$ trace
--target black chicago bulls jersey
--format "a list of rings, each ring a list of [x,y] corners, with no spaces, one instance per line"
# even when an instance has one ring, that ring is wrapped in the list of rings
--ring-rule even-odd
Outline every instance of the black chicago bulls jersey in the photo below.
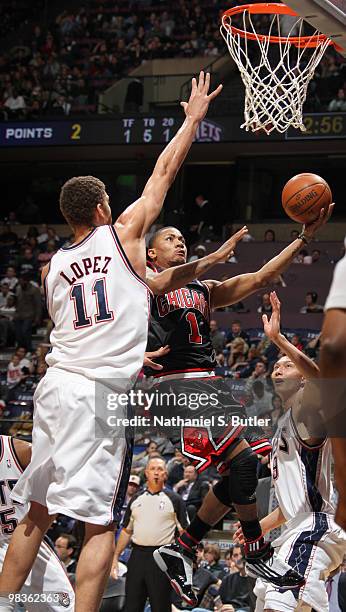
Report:
[[[152,351],[166,345],[170,346],[171,352],[156,361],[164,366],[160,372],[146,368],[146,375],[158,375],[188,371],[211,371],[215,366],[215,356],[210,337],[210,311],[209,290],[207,285],[195,279],[185,287],[163,295],[155,296],[152,302],[147,351]]]

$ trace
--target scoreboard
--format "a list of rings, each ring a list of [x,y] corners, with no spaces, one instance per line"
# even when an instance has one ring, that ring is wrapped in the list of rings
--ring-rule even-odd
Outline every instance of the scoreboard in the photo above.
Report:
[[[74,146],[87,145],[136,145],[165,144],[169,142],[183,123],[183,116],[166,116],[129,116],[113,119],[86,119],[58,120],[30,122],[4,122],[0,124],[0,147]],[[269,137],[264,133],[258,132],[254,134],[241,129],[242,118],[240,115],[227,117],[207,118],[202,121],[198,128],[195,141],[199,143],[216,143],[253,141],[280,141],[298,139],[335,139],[346,138],[346,113],[320,113],[305,115],[304,120],[306,132],[291,129],[283,135],[279,134],[273,134]]]

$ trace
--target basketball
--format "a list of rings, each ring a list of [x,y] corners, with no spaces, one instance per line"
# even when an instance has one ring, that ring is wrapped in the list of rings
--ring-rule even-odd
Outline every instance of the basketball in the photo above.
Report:
[[[282,193],[282,205],[287,215],[293,220],[303,224],[312,222],[317,219],[322,208],[327,209],[332,202],[332,192],[327,182],[321,177],[315,174],[309,173],[303,173],[295,176],[288,181],[285,186]]]

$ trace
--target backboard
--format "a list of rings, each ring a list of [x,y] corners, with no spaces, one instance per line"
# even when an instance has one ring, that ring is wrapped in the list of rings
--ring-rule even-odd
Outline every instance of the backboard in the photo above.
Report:
[[[285,4],[289,6],[321,32],[327,35],[337,44],[343,48],[342,55],[346,56],[346,0],[285,0]]]

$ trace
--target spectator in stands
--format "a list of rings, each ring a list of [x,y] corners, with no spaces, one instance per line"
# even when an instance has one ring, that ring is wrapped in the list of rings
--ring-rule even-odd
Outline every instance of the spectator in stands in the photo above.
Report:
[[[213,208],[211,203],[204,195],[200,194],[195,197],[195,206],[192,211],[192,223],[189,230],[189,242],[192,243],[199,238],[203,240],[210,240],[213,236],[213,219],[215,218]]]
[[[290,234],[290,238],[292,242],[293,241],[297,239],[299,235],[299,232],[296,230],[291,230]]]
[[[220,612],[225,611],[243,612],[249,610],[250,610],[250,595],[251,587],[245,571],[244,556],[241,547],[234,547],[233,551],[236,551],[235,566],[236,571],[230,573],[223,578],[219,591],[220,598],[223,605]]]
[[[14,87],[13,90],[7,98],[3,106],[8,110],[10,119],[23,119],[25,116],[25,110],[26,106],[24,98]]]
[[[122,522],[126,511],[127,507],[136,493],[139,491],[140,485],[140,477],[134,474],[131,474],[129,479],[126,493],[124,501],[121,512],[121,517],[120,522]]]
[[[238,320],[234,320],[231,324],[231,331],[228,333],[227,338],[227,342],[229,343],[233,341],[235,339],[240,337],[244,340],[246,344],[250,344],[250,338],[248,334],[243,330],[242,329],[241,322]]]
[[[55,540],[55,547],[57,554],[65,569],[68,575],[74,575],[76,572],[76,568],[77,562],[74,558],[73,559],[77,544],[76,538],[72,534],[66,533],[61,533],[59,537]]]
[[[197,474],[196,468],[192,465],[187,465],[184,469],[184,478],[174,485],[173,490],[181,496],[185,503],[190,521],[193,519],[202,503],[203,499],[209,490],[209,485],[207,481]]]
[[[291,342],[298,350],[303,351],[303,349],[304,347],[300,337],[298,334],[294,334],[291,339]]]
[[[248,346],[242,337],[235,338],[229,345],[230,347],[230,355],[228,361],[228,365],[230,369],[234,370],[238,370],[245,366],[247,362],[246,361],[246,355],[248,350]]]
[[[249,402],[246,407],[246,413],[248,417],[255,417],[253,416],[261,417],[267,414],[271,410],[272,404],[272,393],[267,390],[265,386],[265,382],[259,379],[252,381],[251,390],[251,394]]]
[[[331,100],[328,107],[328,111],[331,112],[346,112],[346,105],[345,92],[344,88],[339,88],[339,89],[336,96]]]
[[[37,260],[38,258],[38,264],[40,269],[41,269],[50,261],[57,250],[56,245],[54,240],[49,240],[47,243],[46,249],[39,254]]]
[[[275,237],[275,232],[271,229],[267,229],[265,232],[264,237],[264,241],[267,242],[275,242],[276,238]]]
[[[9,290],[12,292],[15,288],[18,282],[18,279],[16,275],[16,270],[14,266],[8,266],[6,270],[6,276],[2,279],[2,283],[6,283],[9,287]]]
[[[27,274],[27,273],[31,274],[31,278],[36,277],[38,270],[38,263],[36,258],[30,246],[24,248],[23,254],[17,258],[16,265],[20,275]]]
[[[27,274],[22,274],[19,279],[19,283],[16,289],[17,301],[16,311],[14,319],[17,345],[25,347],[27,351],[32,351],[32,328],[38,326],[41,320],[41,316],[42,310],[40,289],[31,283]]]
[[[218,327],[217,323],[214,319],[210,321],[210,334],[212,345],[216,353],[217,354],[222,353],[223,350],[225,346],[225,334]]]
[[[255,345],[251,345],[248,352],[246,366],[242,369],[241,369],[239,374],[241,379],[242,378],[246,378],[250,377],[254,370],[256,365],[259,361],[262,361],[259,350],[258,349]]]
[[[156,442],[151,440],[148,443],[145,450],[141,453],[134,455],[132,464],[133,468],[132,471],[136,474],[142,472],[146,465],[149,458],[153,453],[157,452],[158,447]]]
[[[272,311],[272,308],[270,302],[270,297],[269,293],[266,293],[262,295],[261,300],[261,304],[256,311],[260,314],[265,314],[270,315]]]
[[[30,370],[32,370],[32,363],[30,359],[29,360],[30,354],[28,357],[27,353],[26,348],[22,346],[20,346],[16,349],[15,354],[19,357],[20,361],[20,365],[22,368],[24,367]]]
[[[275,431],[279,420],[284,413],[284,412],[281,399],[278,395],[274,394],[272,397],[272,410],[270,411],[271,425],[271,426],[274,432]]]
[[[313,264],[321,262],[320,261],[320,259],[321,253],[319,249],[314,249],[312,252],[311,256],[312,258],[312,262]]]
[[[129,479],[128,484],[127,490],[124,502],[124,506],[126,507],[133,497],[138,491],[140,486],[140,480],[138,476],[134,474],[131,474]]]
[[[167,469],[168,475],[167,485],[172,487],[179,481],[183,479],[184,475],[184,469],[189,463],[189,459],[183,455],[179,449],[175,447],[174,457],[168,461],[167,465]]]
[[[0,289],[0,307],[5,307],[8,297],[11,293],[10,290],[9,283],[5,281],[5,279],[4,278],[1,282]]]
[[[48,240],[48,225],[46,224],[42,224],[41,226],[41,230],[38,236],[37,237],[38,244],[40,244],[40,245],[47,242]]]
[[[305,306],[300,309],[300,313],[302,314],[313,313],[322,313],[323,311],[323,306],[317,303],[318,298],[318,294],[313,291],[311,291],[306,294],[305,301]]]
[[[0,247],[5,247],[8,249],[15,248],[17,245],[18,241],[18,237],[16,233],[12,231],[12,229],[10,225],[9,224],[5,224],[3,228],[2,232],[0,236]]]
[[[8,293],[6,301],[4,305],[0,307],[0,347],[7,347],[14,343],[15,334],[15,330],[13,320],[15,314],[16,306],[15,297],[12,293]]]
[[[263,360],[259,359],[256,363],[253,371],[251,375],[248,379],[246,383],[245,390],[246,394],[251,394],[254,383],[259,380],[263,382],[266,388],[267,386],[267,367]]]
[[[221,552],[219,546],[216,544],[207,544],[204,548],[204,558],[206,562],[206,569],[214,574],[218,579],[222,579],[225,574],[224,568],[219,562],[221,558]]]
[[[18,355],[14,354],[11,359],[8,365],[7,370],[7,384],[9,388],[15,386],[23,378],[23,374],[22,369],[20,365],[20,359]]]
[[[197,245],[194,249],[194,253],[189,259],[189,261],[195,261],[202,258],[206,255],[206,247],[203,245]]]

